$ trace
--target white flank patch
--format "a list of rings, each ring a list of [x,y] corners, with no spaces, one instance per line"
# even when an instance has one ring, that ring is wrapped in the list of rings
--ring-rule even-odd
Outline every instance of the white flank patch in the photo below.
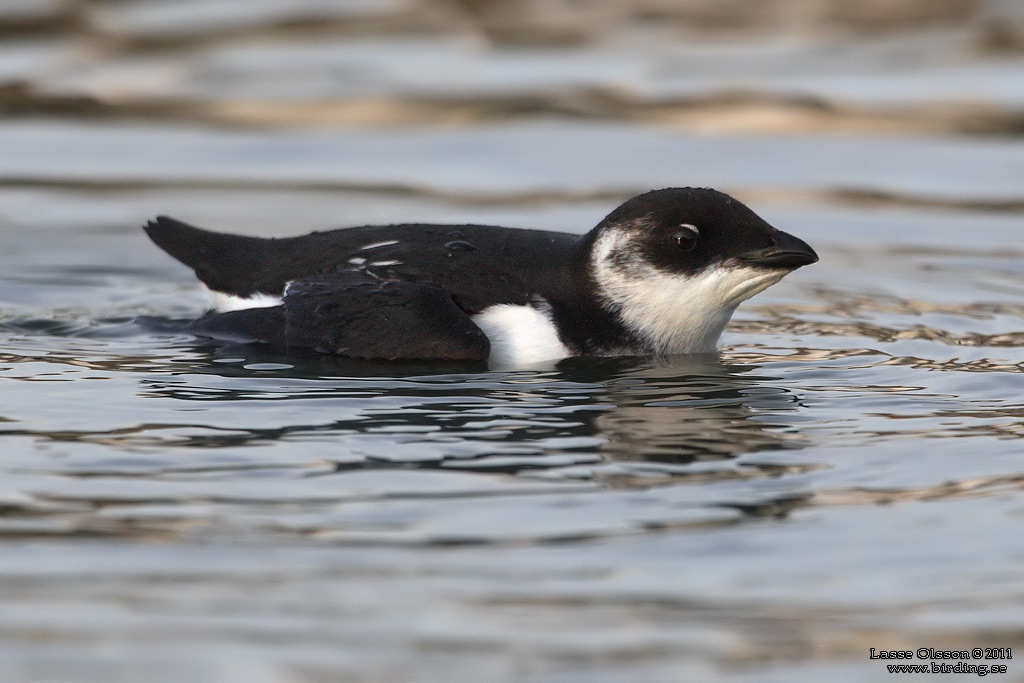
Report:
[[[254,295],[250,297],[242,297],[213,290],[206,288],[211,310],[220,313],[254,308],[271,307],[281,305],[283,301],[282,297],[260,293]]]
[[[365,245],[359,248],[361,250],[369,250],[391,245],[398,244],[398,240],[386,240],[384,241],[376,242]]]
[[[499,366],[517,366],[561,359],[572,355],[568,348],[559,340],[556,329],[546,306],[502,304],[489,307],[471,318],[487,336],[491,344],[489,363]]]
[[[599,237],[592,252],[595,279],[608,307],[618,311],[624,324],[660,354],[709,353],[715,351],[719,339],[737,306],[742,302],[781,280],[790,271],[782,269],[768,269],[737,265],[719,265],[692,275],[667,273],[639,259],[624,266],[613,261],[612,256],[621,250],[629,250],[629,236],[618,232],[609,232]]]
[[[366,262],[366,258],[356,257],[348,259],[348,263],[353,265],[360,266]]]
[[[374,267],[382,267],[400,265],[404,262],[398,260],[384,260],[382,261],[372,261],[367,265]]]

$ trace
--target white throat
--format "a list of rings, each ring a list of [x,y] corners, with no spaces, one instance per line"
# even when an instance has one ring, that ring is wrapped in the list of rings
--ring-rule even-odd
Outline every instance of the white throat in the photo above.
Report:
[[[637,258],[625,259],[614,257],[631,251],[630,234],[609,230],[597,238],[592,251],[593,274],[606,309],[617,313],[625,326],[655,353],[665,355],[714,352],[721,334],[739,304],[782,279],[789,272],[783,269],[771,270],[733,264],[718,264],[692,275],[668,273]]]

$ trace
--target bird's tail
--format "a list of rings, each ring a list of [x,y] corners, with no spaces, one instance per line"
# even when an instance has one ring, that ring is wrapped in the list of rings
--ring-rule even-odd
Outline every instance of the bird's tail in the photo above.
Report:
[[[281,246],[287,241],[219,233],[201,229],[169,217],[159,216],[145,225],[143,229],[154,243],[180,262],[193,269],[200,280],[211,290],[241,297],[249,297],[258,293],[281,295],[287,281],[273,264],[274,255],[280,256]]]

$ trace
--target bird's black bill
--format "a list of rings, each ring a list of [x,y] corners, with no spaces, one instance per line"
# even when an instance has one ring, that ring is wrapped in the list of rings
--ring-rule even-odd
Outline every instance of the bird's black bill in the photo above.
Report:
[[[743,262],[751,265],[769,268],[784,268],[793,269],[812,264],[818,261],[818,257],[815,251],[805,242],[785,232],[776,230],[774,236],[775,244],[769,247],[748,252],[740,256]]]

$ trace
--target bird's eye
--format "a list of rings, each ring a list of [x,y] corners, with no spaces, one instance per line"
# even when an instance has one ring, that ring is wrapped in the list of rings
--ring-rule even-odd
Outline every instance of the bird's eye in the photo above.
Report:
[[[673,235],[673,239],[676,245],[680,250],[689,251],[693,249],[697,242],[699,231],[695,226],[688,224],[681,224]]]

